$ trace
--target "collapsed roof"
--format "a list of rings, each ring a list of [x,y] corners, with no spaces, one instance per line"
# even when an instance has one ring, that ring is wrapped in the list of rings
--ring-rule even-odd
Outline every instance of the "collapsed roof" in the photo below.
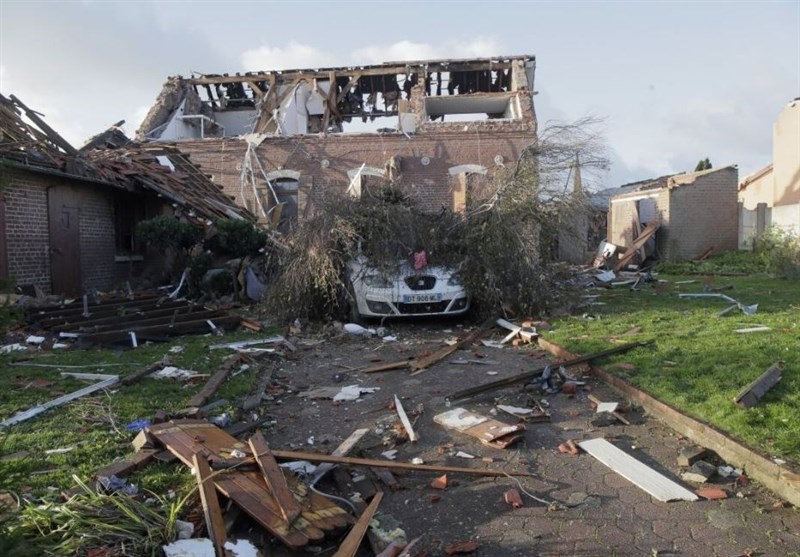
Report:
[[[523,55],[480,59],[394,62],[377,65],[313,69],[251,72],[233,75],[201,74],[188,78],[178,76],[169,78],[136,134],[138,141],[159,140],[201,139],[263,133],[284,136],[303,134],[342,132],[344,123],[360,119],[364,122],[387,116],[400,116],[399,131],[413,132],[415,122],[437,119],[450,115],[481,113],[487,119],[522,119],[525,110],[519,104],[517,91],[532,91],[536,57]]]
[[[93,138],[79,152],[43,121],[39,114],[29,108],[13,95],[8,98],[0,94],[0,160],[7,164],[36,172],[52,174],[130,191],[149,190],[181,209],[186,216],[204,220],[227,218],[255,220],[254,215],[239,207],[186,156],[176,149],[163,146],[142,146],[129,141],[119,129],[121,122]]]

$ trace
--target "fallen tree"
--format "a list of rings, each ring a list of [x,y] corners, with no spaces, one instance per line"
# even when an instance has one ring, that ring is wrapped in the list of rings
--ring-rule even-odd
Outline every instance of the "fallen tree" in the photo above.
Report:
[[[481,314],[509,313],[519,315],[550,314],[569,305],[572,282],[565,266],[553,260],[548,247],[569,227],[575,212],[586,208],[586,195],[569,187],[578,160],[583,161],[581,169],[606,167],[600,137],[593,130],[598,121],[588,119],[574,124],[549,126],[540,136],[540,140],[522,153],[518,161],[496,172],[493,178],[469,190],[464,212],[444,209],[432,214],[391,180],[362,189],[360,197],[328,191],[322,199],[315,199],[315,213],[281,240],[289,248],[278,253],[264,301],[268,313],[280,320],[343,315],[349,303],[345,275],[346,264],[360,255],[367,256],[371,266],[390,273],[419,250],[425,250],[428,263],[454,269],[471,294],[473,307]]]

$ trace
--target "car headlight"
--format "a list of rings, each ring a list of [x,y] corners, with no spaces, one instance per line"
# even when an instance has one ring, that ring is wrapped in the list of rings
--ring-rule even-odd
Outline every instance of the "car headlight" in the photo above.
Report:
[[[448,279],[447,284],[449,286],[459,287],[462,286],[462,285],[460,281],[457,277],[453,276],[452,276]]]
[[[392,286],[392,282],[385,277],[380,275],[374,274],[364,276],[363,281],[366,286],[376,288],[389,288]]]

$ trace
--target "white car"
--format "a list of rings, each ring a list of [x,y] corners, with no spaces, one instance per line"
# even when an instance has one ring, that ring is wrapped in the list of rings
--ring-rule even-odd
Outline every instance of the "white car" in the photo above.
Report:
[[[421,270],[416,270],[408,263],[402,263],[397,274],[388,274],[370,266],[366,258],[362,256],[349,263],[348,276],[351,289],[353,317],[376,318],[410,316],[447,316],[465,314],[469,308],[469,295],[452,270],[437,266],[427,266]]]

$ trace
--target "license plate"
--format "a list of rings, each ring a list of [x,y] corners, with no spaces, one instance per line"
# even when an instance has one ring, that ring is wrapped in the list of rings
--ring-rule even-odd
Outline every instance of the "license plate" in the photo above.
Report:
[[[403,303],[423,303],[438,302],[442,300],[442,294],[416,294],[412,295],[403,295]]]

